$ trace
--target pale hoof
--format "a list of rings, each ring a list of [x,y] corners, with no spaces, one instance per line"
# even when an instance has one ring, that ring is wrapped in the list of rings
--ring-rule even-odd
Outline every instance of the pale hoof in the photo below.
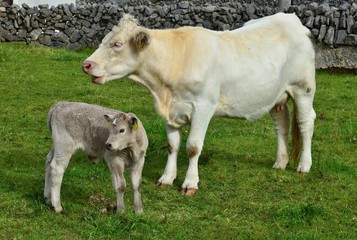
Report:
[[[181,194],[189,196],[192,196],[196,194],[197,190],[196,188],[184,188],[181,190]]]
[[[297,169],[297,172],[304,173],[309,173],[310,169],[310,166],[305,166],[299,165]]]
[[[283,166],[283,164],[279,163],[275,163],[272,168],[277,169],[285,170],[286,166],[287,165]]]

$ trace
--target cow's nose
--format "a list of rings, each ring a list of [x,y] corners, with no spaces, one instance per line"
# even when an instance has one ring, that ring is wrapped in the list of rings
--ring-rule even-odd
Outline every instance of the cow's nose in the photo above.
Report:
[[[94,63],[94,62],[86,60],[85,62],[84,60],[82,67],[83,67],[83,71],[86,73],[92,72],[91,71],[92,69],[95,64]]]
[[[111,150],[112,150],[112,144],[108,143],[105,144],[106,149]]]

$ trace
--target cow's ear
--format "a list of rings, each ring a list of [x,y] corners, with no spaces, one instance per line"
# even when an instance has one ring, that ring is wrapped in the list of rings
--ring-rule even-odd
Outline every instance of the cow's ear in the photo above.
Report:
[[[132,130],[134,131],[138,129],[138,121],[136,117],[131,117],[129,121],[129,124]]]
[[[109,114],[105,114],[104,116],[107,121],[107,122],[111,123],[114,119],[114,116]]]
[[[147,33],[143,32],[138,32],[140,33],[136,33],[133,38],[133,42],[136,49],[139,51],[145,48],[149,43],[149,35]]]

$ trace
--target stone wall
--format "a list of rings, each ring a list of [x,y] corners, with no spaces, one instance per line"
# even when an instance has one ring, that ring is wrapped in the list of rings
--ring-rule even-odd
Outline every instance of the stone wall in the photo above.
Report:
[[[32,8],[25,4],[8,6],[5,1],[0,6],[0,41],[25,41],[30,44],[39,44],[50,46],[66,47],[70,49],[78,49],[84,47],[97,47],[103,37],[116,25],[123,13],[129,13],[137,17],[142,26],[155,29],[174,28],[182,26],[200,26],[215,30],[229,30],[241,27],[247,21],[273,14],[280,11],[293,12],[301,19],[302,23],[312,31],[319,43],[317,59],[321,59],[317,66],[319,68],[332,67],[357,68],[357,4],[352,0],[334,6],[336,1],[315,2],[292,0],[292,6],[287,9],[280,9],[277,5],[278,0],[274,1],[261,0],[249,1],[231,1],[219,0],[205,1],[201,0],[189,1],[159,1],[155,3],[147,0],[133,0],[129,1],[121,0],[101,1],[77,0],[77,5],[69,5],[49,6],[45,4]],[[348,49],[342,51],[341,48]]]

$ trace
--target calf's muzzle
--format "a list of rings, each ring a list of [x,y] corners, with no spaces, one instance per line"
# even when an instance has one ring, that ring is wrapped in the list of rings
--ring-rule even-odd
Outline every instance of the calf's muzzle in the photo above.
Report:
[[[106,143],[105,146],[107,150],[113,151],[113,148],[111,143]]]

